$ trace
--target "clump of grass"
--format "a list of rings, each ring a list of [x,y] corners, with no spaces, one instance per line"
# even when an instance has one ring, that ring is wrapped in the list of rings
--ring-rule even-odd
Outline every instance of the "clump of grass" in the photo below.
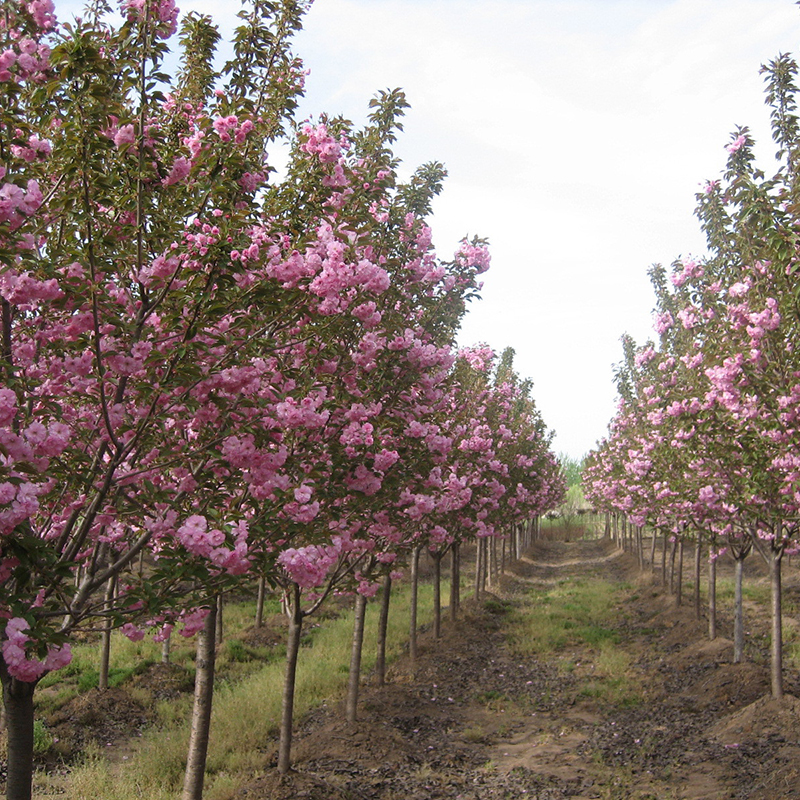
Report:
[[[619,585],[597,580],[563,581],[552,589],[532,591],[521,612],[515,616],[511,641],[515,650],[521,653],[546,653],[557,652],[569,646],[585,645],[596,648],[604,641],[619,641],[611,625],[618,616]]]
[[[616,628],[624,598],[630,587],[597,579],[563,581],[551,589],[532,591],[522,609],[512,617],[511,645],[521,655],[556,655],[566,650],[574,651],[564,663],[565,671],[580,675],[581,685],[578,691],[580,695],[616,705],[633,705],[640,701],[637,685],[631,673],[629,656],[620,645],[621,638]],[[583,654],[579,657],[583,669],[578,672],[574,653],[576,649]]]

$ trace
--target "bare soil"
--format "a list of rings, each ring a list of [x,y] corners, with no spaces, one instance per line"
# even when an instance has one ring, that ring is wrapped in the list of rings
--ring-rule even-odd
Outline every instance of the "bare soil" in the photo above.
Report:
[[[634,558],[604,540],[542,542],[511,567],[480,603],[468,599],[455,623],[445,617],[441,639],[422,633],[417,661],[404,657],[391,666],[386,687],[363,686],[358,723],[346,724],[340,704],[332,702],[305,718],[295,735],[293,772],[281,777],[275,771],[277,743],[267,743],[269,767],[240,790],[231,800],[456,800],[631,798],[635,800],[787,800],[800,797],[800,679],[794,671],[786,669],[786,697],[780,702],[770,699],[766,651],[767,608],[748,606],[748,663],[733,664],[728,619],[720,618],[721,637],[707,641],[705,620],[697,620],[688,598],[680,608],[649,572],[641,573]],[[548,586],[579,577],[596,577],[621,583],[619,612],[611,624],[630,660],[630,680],[638,687],[637,702],[616,704],[584,692],[599,653],[586,646],[541,658],[515,656],[506,642],[510,616],[518,611],[528,586]],[[148,709],[120,688],[78,699],[47,724],[57,730],[63,754],[80,750],[89,740],[126,749],[149,720]],[[187,691],[185,677],[158,666],[136,677],[137,699],[148,685],[154,697]]]

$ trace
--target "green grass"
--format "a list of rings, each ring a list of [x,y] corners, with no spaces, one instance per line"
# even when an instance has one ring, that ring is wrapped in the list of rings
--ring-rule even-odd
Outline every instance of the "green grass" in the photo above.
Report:
[[[510,644],[518,654],[542,657],[570,653],[562,660],[562,669],[580,676],[579,695],[593,698],[619,706],[633,705],[639,702],[638,686],[631,676],[630,657],[621,645],[621,638],[614,626],[621,616],[625,597],[631,593],[631,587],[623,584],[591,579],[573,579],[562,581],[551,589],[532,589],[522,608],[512,616]],[[576,660],[575,649],[582,651]],[[582,664],[579,672],[576,661]]]
[[[548,653],[560,650],[572,645],[584,645],[598,648],[602,642],[616,643],[619,639],[612,626],[619,614],[618,607],[620,589],[618,584],[595,580],[565,580],[553,588],[545,590],[531,590],[523,609],[514,619],[512,641],[514,648],[521,653]]]

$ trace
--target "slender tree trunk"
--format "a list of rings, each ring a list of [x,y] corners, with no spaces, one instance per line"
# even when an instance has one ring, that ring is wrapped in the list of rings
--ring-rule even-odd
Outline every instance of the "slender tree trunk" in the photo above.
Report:
[[[677,538],[674,538],[670,544],[669,573],[669,590],[670,594],[675,594],[675,564],[677,549]]]
[[[278,772],[283,775],[289,772],[291,765],[291,748],[293,729],[293,715],[296,675],[303,621],[304,617],[301,606],[301,593],[299,585],[293,583],[291,588],[289,629],[287,639],[287,658],[282,701],[278,756]]]
[[[171,642],[172,638],[171,633],[164,639],[162,643],[161,658],[161,663],[166,665],[170,663],[171,651]]]
[[[475,568],[474,596],[476,601],[479,601],[481,596],[481,580],[483,572],[483,539],[476,539],[476,545]]]
[[[266,579],[263,575],[259,578],[258,585],[255,622],[255,628],[260,629],[263,625],[263,616],[266,591]]]
[[[455,621],[459,612],[460,602],[460,543],[454,541],[451,551],[451,572],[450,595],[450,620]]]
[[[740,663],[743,659],[744,638],[743,613],[743,557],[735,556],[735,585],[734,608],[734,648],[733,663]]]
[[[357,593],[354,614],[354,624],[346,701],[346,720],[351,723],[356,722],[361,670],[361,665],[367,598]]]
[[[221,592],[217,598],[216,621],[216,628],[215,635],[217,646],[223,642],[223,636],[224,632],[223,623],[224,596]]]
[[[108,689],[110,656],[112,627],[112,620],[109,614],[103,622],[103,628],[101,636],[101,645],[98,684],[98,689],[102,691]],[[108,581],[104,598],[104,610],[108,615],[112,607],[116,583],[116,575],[111,577]]]
[[[713,549],[710,553],[708,571],[708,605],[709,629],[708,631],[709,639],[713,641],[717,637],[716,621],[717,623],[716,598],[716,556],[717,558],[716,548],[712,545]]]
[[[701,596],[700,587],[701,571],[702,549],[702,539],[698,531],[694,559],[694,601],[695,615],[697,619],[701,619]]]
[[[652,529],[651,533],[652,537],[651,541],[650,558],[650,563],[651,573],[655,572],[655,563],[656,541],[656,531]]]
[[[210,730],[215,664],[215,648],[216,620],[218,603],[216,598],[211,604],[209,613],[198,636],[195,666],[196,668],[194,698],[189,746],[182,795],[182,800],[202,800],[204,778]]]
[[[434,573],[433,590],[433,602],[434,618],[433,623],[434,637],[438,640],[441,636],[441,567],[442,553],[436,552],[433,556]]]
[[[489,538],[487,536],[481,540],[481,544],[483,551],[482,565],[481,582],[481,594],[485,593],[491,587],[490,570],[491,565],[490,560],[490,547]]]
[[[34,728],[34,711],[33,700],[36,682],[24,682],[12,677],[8,673],[4,660],[0,657],[0,678],[3,690],[3,699],[7,739],[7,753],[6,800],[31,800],[32,794]]]
[[[644,570],[644,560],[643,537],[642,526],[637,525],[635,529],[636,533],[636,540],[638,564],[640,570]]]
[[[418,654],[417,641],[418,592],[419,572],[419,562],[421,546],[417,545],[412,552],[411,565],[411,586],[410,609],[409,648],[409,653],[412,660],[416,659]]]
[[[667,563],[667,548],[668,538],[667,531],[664,529],[662,537],[661,567],[661,585],[665,587],[667,582],[666,579],[667,571],[666,567]]]
[[[506,548],[507,544],[505,536],[502,540],[501,545],[500,573],[503,574],[505,573],[506,561]]]
[[[487,537],[483,540],[484,554],[484,588],[491,590],[493,587],[493,579],[496,568],[496,560],[495,541],[494,537]]]
[[[390,604],[392,583],[391,575],[388,572],[384,577],[383,589],[382,593],[377,635],[377,652],[375,669],[376,677],[376,682],[378,686],[384,686],[386,677],[386,644]]]
[[[769,561],[771,592],[771,614],[772,618],[771,653],[771,680],[772,698],[781,699],[784,695],[782,673],[782,603],[781,566],[783,551],[770,549],[769,554]]]
[[[682,536],[681,536],[678,543],[678,558],[676,584],[676,603],[678,606],[682,605],[682,591],[683,587],[682,582],[683,574],[684,552],[684,541]]]

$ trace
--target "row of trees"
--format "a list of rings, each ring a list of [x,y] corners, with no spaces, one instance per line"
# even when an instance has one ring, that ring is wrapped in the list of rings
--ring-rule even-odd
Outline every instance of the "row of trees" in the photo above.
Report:
[[[463,540],[496,536],[560,502],[564,487],[545,427],[507,352],[497,363],[487,347],[458,352],[452,346],[461,319],[490,261],[485,241],[464,239],[450,262],[436,257],[425,218],[446,174],[439,163],[426,164],[401,183],[392,149],[406,104],[402,91],[385,92],[372,101],[368,124],[361,131],[339,117],[298,124],[292,119],[305,74],[289,46],[308,4],[302,0],[252,0],[243,7],[229,62],[217,66],[218,33],[210,18],[191,14],[182,20],[178,75],[173,81],[163,69],[179,16],[172,0],[123,2],[123,22],[115,25],[104,2],[91,3],[82,19],[58,26],[51,0],[7,3],[0,31],[0,301],[2,312],[0,411],[0,617],[5,620],[0,665],[8,739],[8,798],[30,798],[34,688],[42,675],[69,662],[69,639],[78,628],[112,625],[131,636],[205,633],[212,640],[214,597],[252,577],[287,593],[291,620],[280,768],[288,770],[294,670],[303,620],[335,590],[367,598],[425,546],[439,559]],[[275,183],[266,150],[285,135],[292,143],[286,177]],[[204,747],[201,734],[188,761],[195,774],[189,796],[200,796]]]
[[[727,166],[721,178],[707,183],[698,195],[697,213],[708,241],[707,257],[680,259],[668,270],[656,265],[650,272],[658,300],[654,315],[657,340],[638,347],[629,337],[623,337],[624,359],[617,374],[620,402],[608,436],[591,455],[585,471],[585,491],[597,508],[627,517],[635,527],[646,524],[668,536],[680,554],[686,541],[695,541],[698,566],[700,547],[709,547],[709,632],[715,636],[715,562],[726,551],[736,560],[735,658],[741,659],[743,640],[741,582],[743,560],[755,549],[769,566],[772,588],[772,695],[782,696],[781,567],[783,555],[798,550],[800,514],[800,337],[800,291],[797,280],[800,223],[796,62],[785,54],[763,68],[779,168],[770,178],[755,166],[752,139],[746,127],[735,130],[727,147]]]

